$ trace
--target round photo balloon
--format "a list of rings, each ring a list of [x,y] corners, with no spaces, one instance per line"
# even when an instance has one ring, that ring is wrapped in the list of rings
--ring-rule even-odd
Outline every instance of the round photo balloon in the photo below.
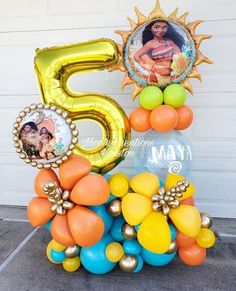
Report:
[[[149,85],[154,85],[163,88],[172,83],[179,83],[186,78],[186,77],[192,69],[196,56],[196,51],[194,42],[190,34],[186,28],[177,22],[165,19],[157,18],[138,26],[130,36],[126,44],[124,53],[125,65],[131,78],[140,86],[145,87]]]
[[[40,104],[34,104],[20,112],[20,113],[14,124],[13,139],[15,143],[15,147],[21,158],[25,160],[26,163],[30,163],[33,167],[44,168],[57,167],[72,154],[72,150],[77,142],[78,131],[76,129],[76,125],[72,123],[71,119],[67,118],[67,113],[58,108],[54,105]]]

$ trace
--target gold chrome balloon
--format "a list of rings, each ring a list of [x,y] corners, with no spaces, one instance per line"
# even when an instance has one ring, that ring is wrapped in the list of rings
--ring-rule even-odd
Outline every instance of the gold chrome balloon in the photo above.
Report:
[[[177,242],[175,240],[173,241],[172,241],[167,252],[166,253],[166,254],[170,254],[176,252],[178,248]]]
[[[128,224],[124,224],[122,228],[122,233],[125,239],[130,240],[136,239],[137,235],[137,234],[134,227]]]
[[[122,210],[121,209],[121,201],[117,199],[118,200],[114,200],[110,202],[107,208],[109,212],[112,215],[110,216],[116,217],[120,215]]]
[[[68,86],[68,80],[73,74],[92,72],[111,68],[117,63],[119,51],[117,45],[111,39],[100,39],[87,42],[41,49],[36,49],[35,68],[42,97],[43,103],[52,103],[68,111],[73,122],[77,122],[83,120],[89,120],[99,124],[103,133],[103,138],[100,144],[93,148],[85,148],[78,144],[73,151],[74,154],[79,154],[87,158],[91,163],[93,167],[93,171],[104,173],[109,171],[113,168],[125,158],[129,146],[130,134],[130,129],[128,119],[124,111],[115,101],[108,97],[97,93],[82,92],[76,93],[72,92]]]
[[[137,268],[138,264],[138,260],[136,256],[132,255],[124,255],[120,261],[119,260],[119,265],[122,270],[126,272],[131,272],[135,270]]]
[[[212,221],[213,223],[211,216],[206,213],[200,213],[201,217],[201,227],[204,228],[210,228],[212,225]]]
[[[72,246],[70,246],[65,249],[64,252],[67,258],[71,258],[75,257],[79,254],[79,250],[80,250],[78,246],[76,245]]]

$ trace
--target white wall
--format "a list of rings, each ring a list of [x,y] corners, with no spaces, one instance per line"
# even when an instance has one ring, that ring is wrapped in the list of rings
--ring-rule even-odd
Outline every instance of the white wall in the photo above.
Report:
[[[144,14],[148,14],[154,6],[154,0],[85,0],[20,0],[0,0],[0,138],[0,204],[26,205],[33,194],[33,181],[36,170],[24,164],[15,154],[11,139],[11,128],[15,117],[22,107],[40,101],[33,66],[34,48],[84,41],[96,38],[107,37],[119,42],[120,38],[113,31],[117,29],[124,29],[128,28],[127,16],[135,18],[133,7],[137,5]],[[204,18],[205,22],[197,29],[199,33],[213,34],[215,38],[202,44],[202,51],[215,61],[214,65],[200,65],[200,72],[203,77],[202,85],[196,80],[192,81],[194,88],[194,96],[189,96],[188,103],[193,109],[195,113],[195,122],[187,132],[194,145],[195,151],[194,179],[197,189],[196,200],[200,209],[217,216],[236,217],[236,199],[234,183],[236,179],[236,69],[235,65],[236,37],[236,0],[230,0],[163,0],[162,7],[169,14],[177,5],[181,12],[190,11],[189,21]],[[95,75],[87,75],[76,79],[77,88],[83,90],[92,90],[108,94],[119,102],[128,113],[135,104],[131,103],[130,89],[121,92],[119,86],[123,75],[118,72],[110,73],[102,72]],[[127,161],[119,167],[131,174],[132,170]]]

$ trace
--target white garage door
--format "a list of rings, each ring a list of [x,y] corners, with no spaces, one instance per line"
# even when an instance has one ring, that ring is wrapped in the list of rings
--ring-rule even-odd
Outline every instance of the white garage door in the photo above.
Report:
[[[112,0],[85,0],[20,0],[0,0],[0,101],[0,204],[17,205],[26,205],[33,194],[33,181],[36,170],[25,165],[15,154],[11,140],[11,127],[16,115],[21,108],[31,103],[39,101],[39,95],[33,68],[34,48],[83,41],[103,37],[113,38],[116,42],[121,40],[114,33],[114,29],[124,29],[128,28],[126,17],[130,16],[135,18],[133,7],[137,5],[144,14],[148,14],[153,7],[155,0]],[[188,102],[195,112],[195,122],[186,134],[192,139],[195,151],[195,161],[193,174],[197,189],[196,201],[200,209],[207,211],[215,216],[236,217],[236,200],[234,183],[236,179],[236,68],[235,54],[236,48],[236,0],[170,0],[162,1],[164,10],[169,14],[176,6],[180,6],[180,12],[190,11],[189,21],[204,18],[205,22],[197,29],[199,33],[213,34],[214,38],[202,45],[202,52],[214,60],[214,65],[201,65],[200,70],[204,80],[201,85],[198,81],[192,81],[195,90],[193,97],[189,95]],[[132,104],[129,89],[121,92],[119,87],[123,74],[102,72],[77,78],[73,83],[77,89],[101,92],[109,95],[118,101],[128,113],[138,103]],[[125,161],[119,168],[129,173],[133,171],[130,161]]]

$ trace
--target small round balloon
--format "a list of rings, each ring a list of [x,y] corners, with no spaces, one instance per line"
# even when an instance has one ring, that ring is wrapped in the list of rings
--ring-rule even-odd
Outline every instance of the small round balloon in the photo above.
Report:
[[[139,102],[141,107],[147,110],[152,110],[156,107],[162,105],[163,101],[163,94],[161,89],[155,86],[148,86],[141,91]]]
[[[164,103],[171,106],[175,108],[178,108],[184,104],[186,99],[186,92],[183,86],[182,86],[178,84],[172,84],[168,86],[167,86],[164,91]]]
[[[151,131],[144,135],[144,139],[139,147],[135,147],[133,148],[135,159],[135,168],[138,173],[145,172],[151,172],[156,174],[161,180],[165,180],[166,175],[169,173],[173,173],[180,174],[189,179],[191,171],[193,157],[192,148],[191,144],[188,138],[181,133],[177,131],[173,131],[168,133],[159,133],[155,131]]]

